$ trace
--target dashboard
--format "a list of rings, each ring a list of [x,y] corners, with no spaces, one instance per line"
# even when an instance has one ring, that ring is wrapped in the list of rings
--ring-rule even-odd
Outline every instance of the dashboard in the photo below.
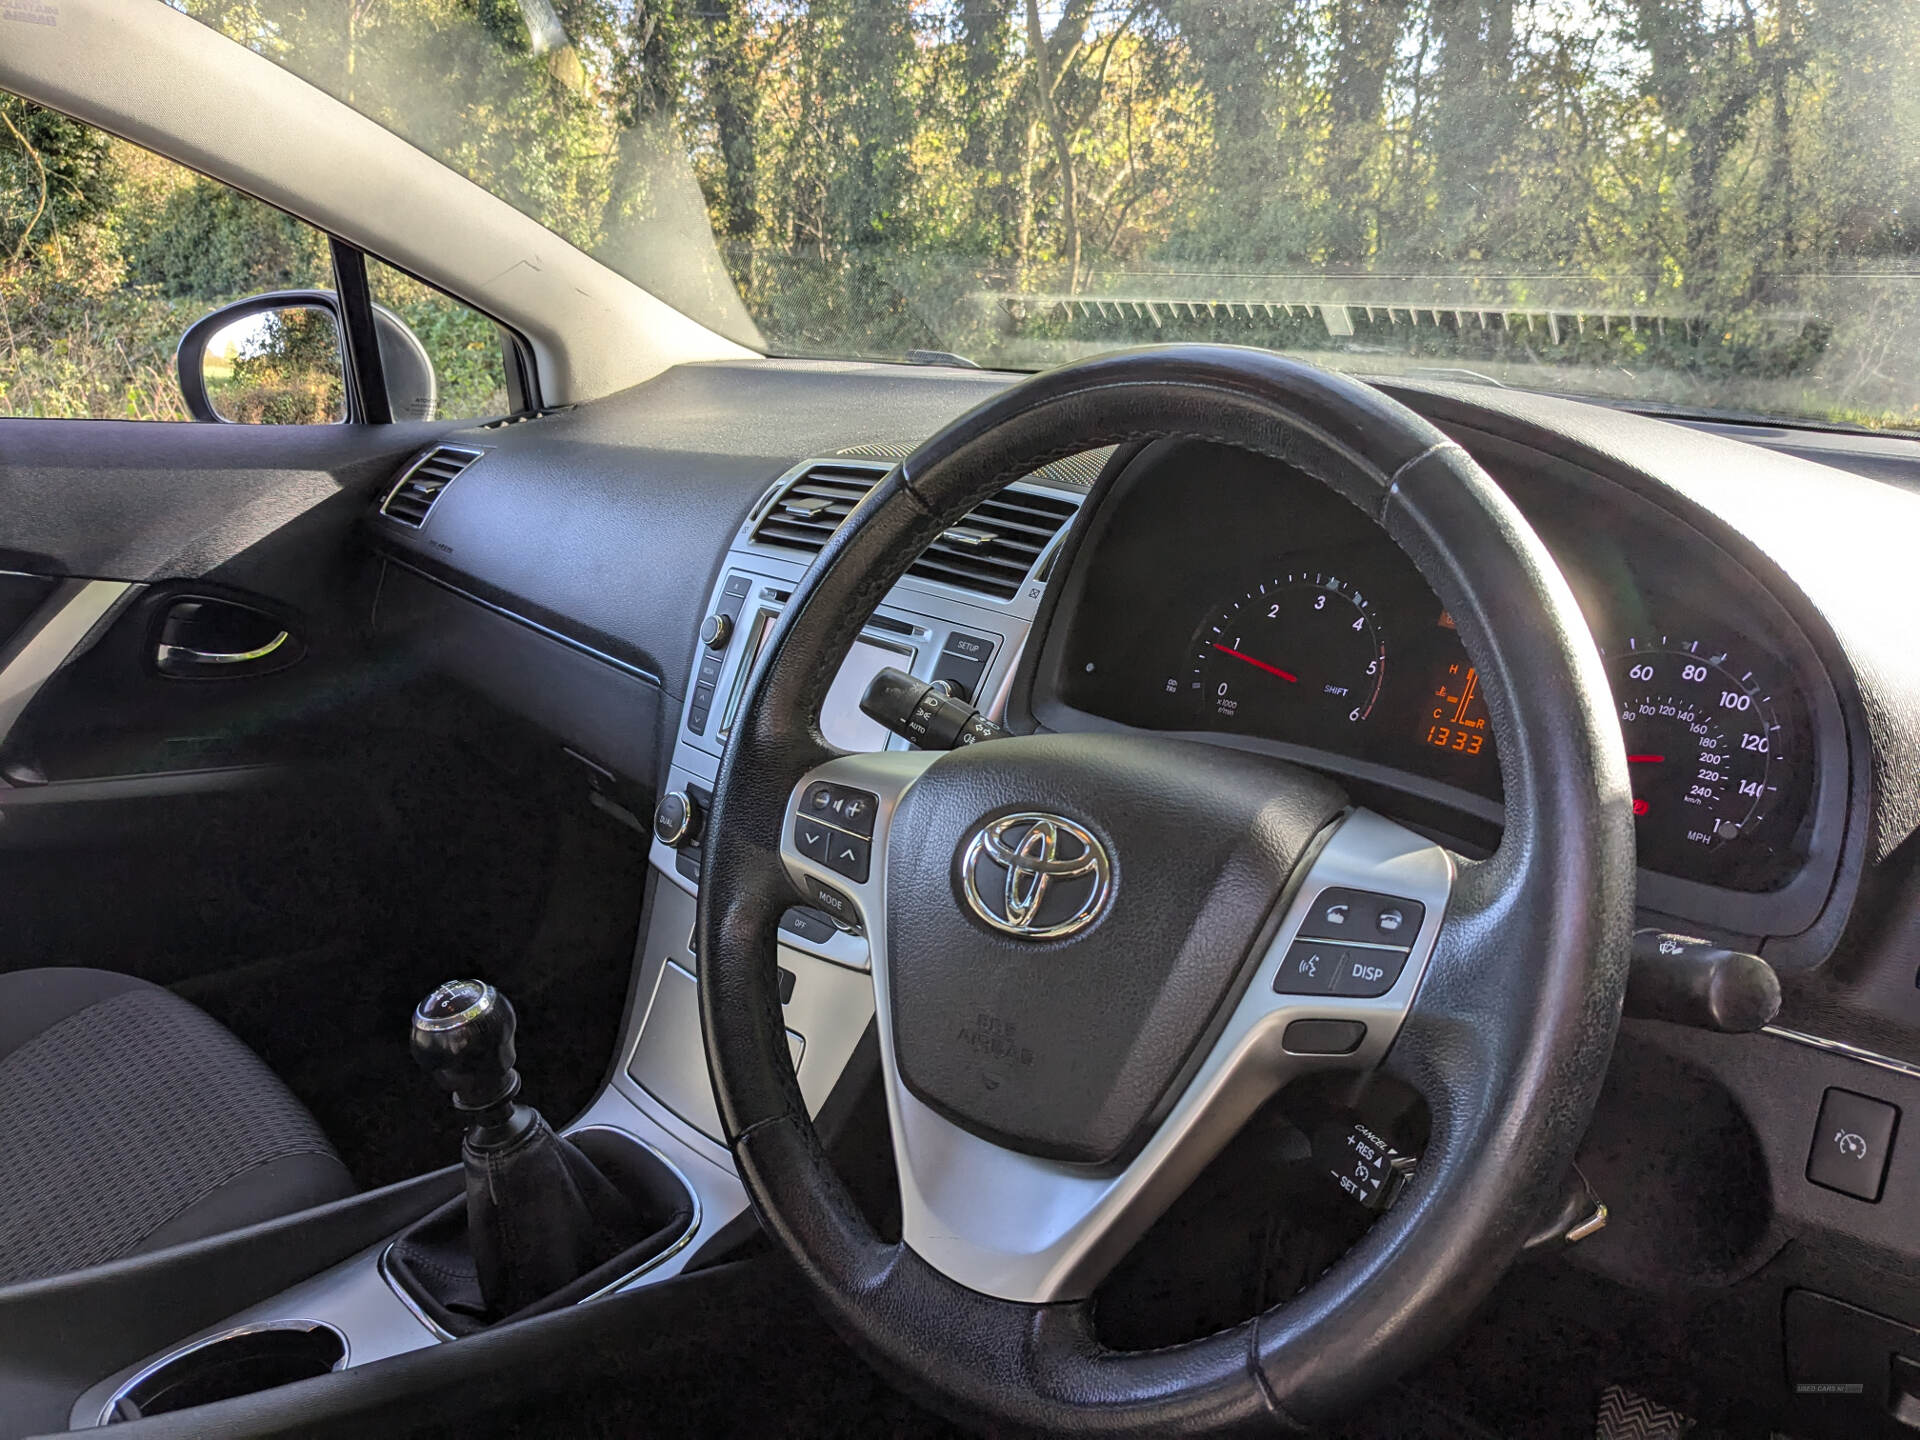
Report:
[[[1512,499],[1553,555],[1594,634],[1632,763],[1640,922],[1760,953],[1780,971],[1785,1008],[1770,1035],[1732,1036],[1628,1019],[1582,1168],[1616,1219],[1573,1254],[1628,1299],[1740,1295],[1748,1309],[1694,1306],[1733,1387],[1782,1364],[1781,1295],[1798,1285],[1915,1322],[1912,1209],[1920,1152],[1906,1142],[1920,1099],[1920,652],[1912,636],[1920,497],[1823,463],[1809,432],[1710,429],[1522,392],[1438,383],[1382,385],[1462,444]],[[759,360],[683,366],[624,394],[519,424],[439,435],[477,456],[415,525],[378,510],[366,522],[383,564],[372,628],[406,657],[488,697],[581,764],[594,806],[640,825],[662,796],[706,802],[760,644],[835,522],[899,456],[1009,383],[1008,376],[936,368]],[[1267,753],[1335,775],[1353,799],[1473,855],[1497,845],[1504,812],[1496,707],[1437,597],[1374,521],[1306,477],[1235,451],[1170,439],[1069,474],[1033,476],[1005,491],[1062,523],[991,578],[975,530],[1028,534],[1039,513],[961,527],[944,556],[902,579],[863,627],[838,702],[882,662],[958,684],[1019,730],[1149,729]],[[630,1012],[612,1084],[704,1167],[728,1173],[700,1035],[693,909],[701,846],[654,831]],[[823,1107],[870,1014],[865,945],[812,899],[782,917],[777,955],[795,987],[783,1009],[803,1099]],[[1825,1189],[1805,1177],[1823,1097],[1836,1088],[1906,1106],[1884,1202]],[[883,743],[838,703],[834,735],[849,747]]]
[[[1497,823],[1503,785],[1485,689],[1448,612],[1401,550],[1367,516],[1313,480],[1246,453],[1189,442],[1166,444],[1137,458],[1089,525],[1066,579],[1033,707],[1052,729],[1112,724],[1264,749],[1424,799],[1460,815]],[[1703,893],[1778,897],[1819,862],[1819,805],[1844,790],[1844,738],[1821,730],[1839,726],[1828,683],[1792,619],[1752,575],[1671,514],[1612,487],[1569,485],[1519,467],[1495,472],[1559,562],[1600,647],[1627,749],[1642,870]]]

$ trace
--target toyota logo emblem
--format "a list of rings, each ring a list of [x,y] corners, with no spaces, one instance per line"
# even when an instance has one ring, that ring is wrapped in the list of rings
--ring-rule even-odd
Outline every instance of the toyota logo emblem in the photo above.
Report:
[[[1110,893],[1111,867],[1104,847],[1087,829],[1059,816],[1040,812],[1025,812],[1002,816],[973,834],[961,859],[961,875],[965,898],[975,914],[995,930],[1026,939],[1041,940],[1072,935],[1094,922],[1105,908]]]

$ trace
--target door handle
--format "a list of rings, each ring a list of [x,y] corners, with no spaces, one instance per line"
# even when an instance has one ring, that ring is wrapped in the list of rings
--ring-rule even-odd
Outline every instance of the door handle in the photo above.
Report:
[[[263,660],[279,651],[291,638],[289,631],[281,630],[263,645],[252,650],[236,652],[223,652],[203,650],[163,643],[156,647],[156,661],[163,670],[184,663],[203,665],[238,665]]]
[[[292,664],[300,658],[304,648],[286,624],[254,607],[234,601],[202,596],[181,596],[168,605],[153,633],[152,661],[159,674],[174,679],[237,677],[271,672]]]

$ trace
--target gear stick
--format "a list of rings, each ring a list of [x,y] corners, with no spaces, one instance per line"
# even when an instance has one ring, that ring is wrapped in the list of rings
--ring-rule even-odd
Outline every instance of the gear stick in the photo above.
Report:
[[[537,1112],[514,1104],[522,1083],[515,1065],[517,1017],[511,1003],[492,986],[476,980],[453,980],[440,985],[415,1007],[409,1044],[416,1062],[451,1096],[456,1110],[471,1118],[483,1148],[510,1140]]]
[[[467,1240],[484,1308],[479,1317],[490,1323],[540,1301],[615,1257],[641,1237],[642,1228],[632,1203],[574,1144],[555,1133],[537,1110],[516,1101],[521,1087],[515,1041],[517,1021],[511,1002],[491,985],[476,980],[454,980],[437,987],[413,1011],[410,1047],[416,1061],[452,1099],[454,1107],[469,1124],[462,1145],[466,1187]]]

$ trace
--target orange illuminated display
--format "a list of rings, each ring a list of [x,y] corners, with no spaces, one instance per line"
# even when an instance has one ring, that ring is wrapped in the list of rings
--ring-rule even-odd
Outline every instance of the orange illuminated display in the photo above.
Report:
[[[1477,668],[1463,662],[1453,662],[1446,666],[1433,690],[1428,725],[1424,735],[1425,743],[1435,748],[1468,755],[1479,755],[1486,741],[1487,714],[1480,696]]]

